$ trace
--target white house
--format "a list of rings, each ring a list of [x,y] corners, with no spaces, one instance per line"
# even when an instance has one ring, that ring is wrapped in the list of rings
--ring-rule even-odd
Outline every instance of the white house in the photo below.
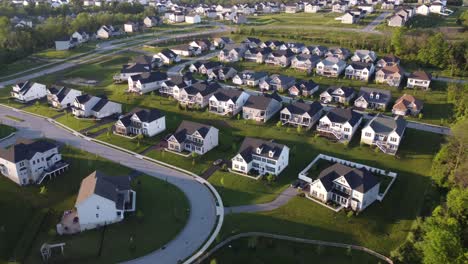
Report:
[[[243,119],[249,120],[253,120],[259,122],[267,122],[271,118],[278,112],[281,110],[282,104],[282,100],[280,96],[275,92],[271,95],[267,94],[261,95],[254,95],[250,96],[244,105],[242,110]]]
[[[139,24],[134,22],[128,22],[124,24],[124,32],[131,33],[138,32],[140,28]]]
[[[234,171],[240,172],[244,174],[254,173],[259,175],[270,174],[277,176],[289,165],[289,153],[290,149],[285,145],[265,140],[247,137],[246,136],[237,154],[231,159],[232,163],[231,169]]]
[[[336,57],[332,57],[330,56],[316,64],[316,73],[319,75],[330,77],[338,77],[344,70],[346,66],[346,63],[342,60]]]
[[[360,62],[373,63],[376,61],[377,57],[377,56],[374,51],[366,50],[356,50],[354,54],[351,58],[352,61],[355,62]]]
[[[329,87],[328,89],[320,94],[320,99],[321,103],[327,104],[330,103],[338,103],[345,104],[350,103],[351,99],[355,97],[355,92],[353,88],[349,87]]]
[[[209,100],[209,110],[210,112],[222,115],[228,115],[233,116],[239,113],[249,97],[249,94],[243,91],[235,89],[220,89],[212,95]]]
[[[374,73],[375,69],[373,63],[361,62],[353,62],[347,66],[345,70],[345,77],[347,78],[368,81],[371,75]]]
[[[64,109],[69,107],[72,106],[74,101],[76,97],[81,95],[83,93],[80,91],[75,89],[67,88],[63,87],[58,89],[53,87],[47,90],[47,98],[48,104],[49,104],[53,107],[59,109]]]
[[[65,214],[61,222],[58,226],[58,233],[73,233],[75,227],[77,232],[80,232],[115,223],[123,220],[125,212],[130,212],[135,211],[136,199],[136,192],[131,189],[131,178],[127,176],[109,176],[99,171],[95,171],[82,180],[79,192],[75,204],[75,210]]]
[[[395,155],[403,137],[406,127],[406,122],[403,117],[398,115],[395,118],[378,114],[370,120],[362,130],[361,138],[361,142],[365,144],[377,146],[381,151],[387,154]]]
[[[201,23],[201,17],[199,15],[195,14],[196,15],[186,15],[185,18],[185,22],[191,24],[196,24]]]
[[[140,134],[144,136],[151,137],[160,133],[166,129],[166,124],[165,115],[160,111],[156,109],[146,110],[148,109],[143,109],[130,113],[121,118],[115,123],[114,128],[114,132],[121,135],[128,136],[135,136]]]
[[[413,72],[408,76],[407,85],[408,88],[419,88],[424,90],[428,90],[430,86],[431,81],[431,77],[432,78],[430,74],[423,71],[417,71]]]
[[[325,169],[319,174],[317,179],[310,184],[310,195],[324,203],[331,201],[336,203],[346,208],[350,208],[356,211],[361,211],[377,200],[379,195],[380,183],[376,177],[370,172],[364,168],[355,168],[338,163],[336,163]]]
[[[160,89],[163,83],[168,80],[167,74],[162,72],[157,71],[157,72],[144,73],[136,75],[130,76],[128,79],[128,92],[132,92],[140,94],[144,94],[152,91]]]
[[[319,134],[333,139],[342,142],[349,142],[357,130],[359,126],[362,121],[362,114],[361,114],[350,109],[338,108],[333,108],[324,116],[319,120],[319,123],[316,128]]]
[[[288,124],[294,126],[299,126],[304,127],[309,130],[319,119],[322,115],[323,109],[322,105],[319,102],[307,103],[299,101],[286,106],[281,110],[280,115],[280,119],[283,124]]]
[[[31,101],[40,99],[47,96],[47,92],[46,85],[29,81],[25,81],[27,82],[23,82],[15,84],[12,88],[11,95],[11,97],[20,102],[25,103],[31,102]]]
[[[46,177],[58,174],[64,171],[69,165],[63,161],[57,145],[49,141],[43,140],[32,141],[23,139],[17,141],[14,145],[4,149],[0,149],[0,173],[19,185],[24,185],[41,182]]]
[[[430,7],[428,5],[424,4],[419,6],[416,8],[416,14],[427,16],[429,15],[430,11]]]
[[[168,49],[164,49],[155,56],[159,57],[162,60],[164,64],[170,64],[181,61],[180,60],[180,57],[172,50]]]
[[[168,150],[179,152],[194,152],[200,155],[202,155],[206,153],[218,145],[219,130],[215,127],[199,123],[184,120],[179,126],[175,133],[170,136],[168,140]]]
[[[113,36],[121,35],[121,34],[120,30],[110,25],[103,25],[98,29],[96,34],[97,38],[102,39],[107,39]]]
[[[68,50],[76,46],[78,43],[71,39],[67,37],[63,38],[60,39],[56,40],[55,41],[55,47],[57,51]]]
[[[77,96],[74,101],[72,108],[72,114],[77,117],[84,118],[93,117],[99,119],[122,113],[122,105],[111,101],[87,94],[82,94],[84,95]]]
[[[87,32],[81,31],[76,31],[72,34],[71,38],[75,40],[79,43],[84,43],[89,41],[91,37]]]
[[[382,89],[371,88],[361,87],[358,96],[355,101],[354,104],[355,107],[363,109],[375,109],[386,110],[387,107],[392,97],[391,95],[391,91]]]

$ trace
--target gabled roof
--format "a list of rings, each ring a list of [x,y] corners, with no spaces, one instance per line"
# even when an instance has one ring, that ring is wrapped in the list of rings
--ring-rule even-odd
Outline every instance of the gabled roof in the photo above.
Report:
[[[203,137],[201,138],[205,138],[212,126],[207,125],[190,121],[184,120],[179,126],[176,131],[173,135],[177,140],[177,141],[181,143],[185,141],[187,135],[191,135],[197,132]]]
[[[301,90],[302,91],[310,91],[314,89],[314,88],[318,86],[319,85],[312,80],[308,80],[306,81],[302,80],[298,80],[294,86],[292,87],[295,87]]]
[[[360,92],[359,90],[358,98],[363,97],[367,102],[380,103],[388,103],[391,99],[391,92],[388,90],[372,88],[361,87]]]
[[[131,78],[134,82],[136,81],[140,81],[142,84],[155,82],[167,80],[168,77],[166,73],[158,71],[154,72],[148,72],[128,77]]]
[[[354,69],[357,70],[361,70],[365,69],[370,70],[373,65],[372,63],[360,62],[351,62],[349,66],[350,66]]]
[[[415,71],[410,74],[408,78],[411,78],[421,80],[425,80],[430,81],[431,79],[431,75],[428,73],[424,71]]]
[[[205,82],[199,82],[195,83],[190,86],[183,88],[187,94],[194,95],[198,94],[199,92],[202,96],[206,96],[211,94],[215,92],[221,88],[220,84],[216,82],[209,82],[203,81]]]
[[[104,99],[100,99],[92,108],[91,110],[95,112],[99,112],[109,101],[110,100]]]
[[[121,73],[136,73],[151,72],[151,69],[150,64],[152,63],[146,64],[148,63],[141,64],[143,63],[133,63],[131,64],[127,64],[122,66]]]
[[[130,184],[130,177],[126,176],[108,176],[103,173],[99,171],[95,171],[82,180],[80,188],[75,205],[77,206],[84,201],[94,194],[115,202],[118,209],[122,209],[123,204],[117,204],[117,202],[119,199],[119,192],[129,190],[131,189]]]
[[[386,66],[380,69],[379,71],[381,71],[385,74],[394,74],[398,73],[399,75],[403,75],[403,69],[398,65],[394,65],[390,66]]]
[[[74,91],[74,89],[68,88],[63,87],[65,88],[59,89],[61,90],[57,93],[56,94],[58,102],[62,102],[65,97],[72,91]]]
[[[164,115],[160,110],[154,109],[149,110],[147,109],[142,109],[133,113],[136,115],[141,122],[150,123],[161,118],[162,117],[164,117]]]
[[[215,93],[213,95],[218,101],[222,101],[224,102],[230,100],[231,100],[234,102],[236,102],[243,92],[242,90],[232,89],[220,89]]]
[[[405,131],[406,125],[407,123],[402,116],[398,116],[394,118],[389,116],[385,116],[380,114],[378,114],[370,120],[366,126],[366,127],[370,126],[374,131],[375,133],[380,134],[388,135],[392,132],[396,132],[400,137],[402,136],[404,131]]]
[[[285,107],[291,114],[304,115],[302,114],[308,113],[311,117],[313,116],[323,109],[323,106],[319,103],[315,101],[313,103],[309,104],[310,103],[300,102],[295,102]]]
[[[354,89],[351,87],[329,87],[326,91],[327,93],[331,95],[338,96],[338,94],[335,92],[339,89],[341,89],[342,90],[344,94],[343,95],[339,95],[341,96],[346,98],[350,96],[354,93]]]
[[[36,153],[40,152],[42,153],[54,148],[57,148],[57,145],[51,142],[44,140],[40,140],[34,141],[25,139],[17,140],[16,144],[6,149],[0,149],[0,157],[11,162],[16,163],[20,161],[27,160],[31,159]]]
[[[269,158],[277,160],[281,154],[282,150],[286,147],[285,145],[273,142],[255,138],[245,137],[238,154],[242,156],[244,160],[248,163],[252,160],[252,154]],[[273,157],[269,157],[269,151],[273,151],[274,153]],[[261,153],[257,153],[257,148],[261,149]]]
[[[347,109],[341,108],[333,108],[325,115],[331,122],[335,123],[339,123],[343,124],[347,122],[352,126],[353,126],[362,118],[362,114],[359,113],[352,110],[348,108]]]
[[[250,108],[252,108],[262,110],[266,109],[273,99],[279,102],[282,102],[282,100],[276,92],[275,92],[271,95],[266,94],[260,95],[251,95],[246,102],[244,106]]]
[[[376,177],[370,172],[364,168],[359,169],[350,167],[339,163],[335,163],[335,164],[325,169],[319,174],[318,179],[323,185],[327,191],[332,190],[333,186],[333,181],[343,176],[351,188],[353,190],[357,191],[361,193],[365,193],[371,189],[379,183]]]
[[[410,107],[410,105],[414,105],[416,110],[421,110],[423,105],[423,103],[422,101],[417,99],[413,96],[408,94],[404,94],[396,101],[393,107],[393,109],[404,111],[408,110]]]
[[[78,103],[83,104],[84,104],[93,98],[94,97],[88,94],[83,94],[81,95],[76,97],[75,99]]]
[[[173,58],[177,58],[177,54],[172,51],[172,50],[166,48],[162,50],[161,49],[160,54],[161,54],[168,58],[172,59]]]

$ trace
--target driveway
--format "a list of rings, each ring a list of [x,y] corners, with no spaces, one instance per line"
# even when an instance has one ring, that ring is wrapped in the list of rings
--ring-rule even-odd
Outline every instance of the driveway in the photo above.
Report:
[[[390,13],[391,12],[383,12],[366,26],[363,30],[365,32],[376,32],[375,30],[376,26],[380,24]]]
[[[181,232],[171,241],[166,245],[165,249],[158,250],[140,258],[127,262],[130,263],[142,263],[155,264],[153,263],[173,264],[190,256],[202,246],[210,235],[216,224],[216,203],[213,194],[202,184],[201,184],[192,177],[175,170],[167,168],[146,160],[141,159],[126,153],[73,135],[69,132],[57,127],[53,124],[44,119],[40,118],[0,106],[0,121],[4,124],[18,128],[17,137],[36,138],[46,135],[49,138],[95,154],[151,176],[162,180],[166,180],[170,183],[175,185],[185,193],[189,201],[191,209],[189,218],[187,224]],[[5,114],[23,119],[23,122],[17,122],[5,117]],[[14,142],[13,138],[0,143],[1,147]]]
[[[225,207],[225,214],[240,213],[248,213],[266,211],[271,211],[276,209],[286,204],[287,202],[298,194],[297,190],[291,187],[288,187],[271,202],[262,204],[244,205],[245,206]]]

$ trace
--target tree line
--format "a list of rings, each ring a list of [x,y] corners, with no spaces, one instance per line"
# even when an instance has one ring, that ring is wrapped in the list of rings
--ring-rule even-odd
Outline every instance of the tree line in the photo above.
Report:
[[[449,99],[454,105],[454,117],[456,121],[451,127],[453,135],[449,137],[447,141],[436,155],[431,168],[431,175],[436,193],[440,194],[440,203],[436,205],[431,214],[424,218],[418,218],[411,229],[405,242],[398,248],[391,253],[391,257],[398,263],[413,263],[436,264],[444,263],[459,264],[468,263],[468,155],[467,151],[468,141],[468,99],[468,85],[459,85],[451,84],[448,89]]]

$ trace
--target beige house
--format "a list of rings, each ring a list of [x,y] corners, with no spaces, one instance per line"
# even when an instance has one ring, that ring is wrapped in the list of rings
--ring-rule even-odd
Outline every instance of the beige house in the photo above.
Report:
[[[380,69],[376,72],[376,77],[375,79],[376,83],[384,83],[390,86],[399,86],[404,75],[404,72],[402,68],[398,65],[395,65],[391,66],[386,66]]]
[[[423,71],[417,71],[412,73],[408,76],[407,87],[410,88],[420,88],[424,90],[428,90],[430,86],[431,80],[431,75]]]
[[[405,94],[399,98],[395,103],[392,109],[392,113],[396,115],[403,115],[401,116],[411,115],[415,116],[419,114],[423,108],[423,102],[417,99],[413,96],[408,94]]]

